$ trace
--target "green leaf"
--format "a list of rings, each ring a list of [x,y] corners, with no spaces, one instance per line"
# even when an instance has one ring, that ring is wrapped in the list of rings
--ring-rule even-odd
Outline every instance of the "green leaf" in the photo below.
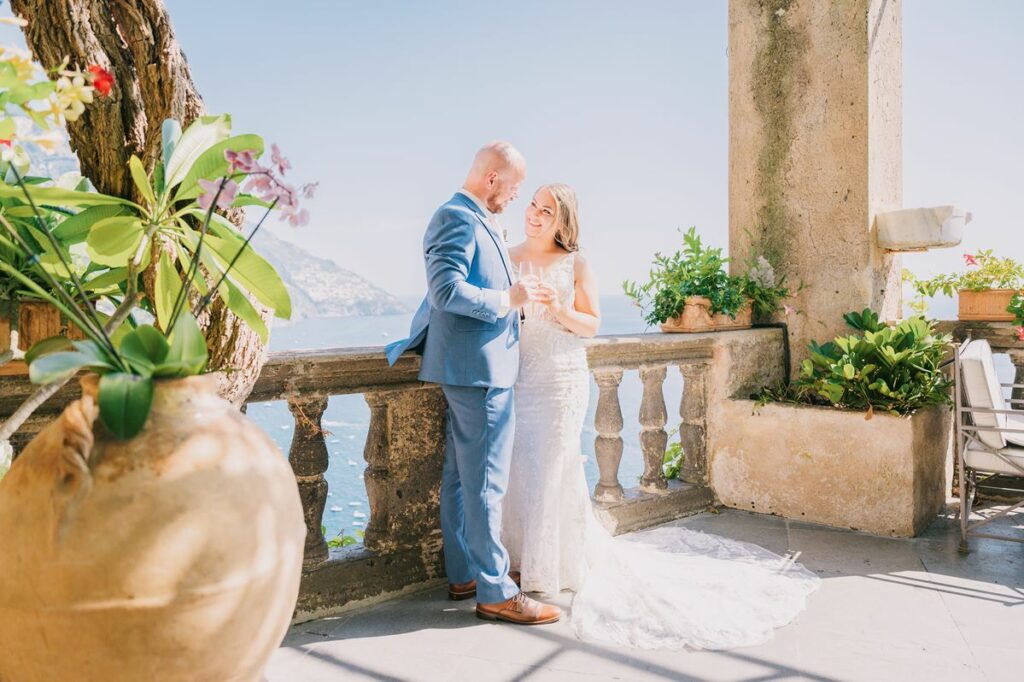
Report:
[[[230,136],[230,117],[226,115],[202,117],[191,123],[178,140],[166,164],[165,173],[165,190],[171,190],[184,180],[193,165],[206,150]]]
[[[7,140],[10,140],[14,134],[16,129],[16,124],[14,118],[10,117],[4,117],[0,122],[0,138]]]
[[[291,300],[285,284],[273,267],[250,247],[246,247],[235,263],[229,275],[245,290],[250,293],[261,303],[274,310],[276,316],[283,319],[289,319],[291,315]],[[226,268],[245,243],[240,240],[229,240],[208,233],[206,242],[222,270]]]
[[[162,124],[161,132],[162,134],[162,165],[165,169],[169,162],[177,144],[182,135],[182,130],[179,122],[174,119],[165,119]]]
[[[75,244],[86,240],[93,225],[99,221],[108,218],[121,215],[128,212],[127,208],[122,205],[101,205],[89,207],[75,215],[64,219],[53,231],[55,238],[66,244]]]
[[[851,380],[855,378],[856,372],[856,368],[851,364],[848,363],[843,366],[843,375],[846,379]]]
[[[140,432],[148,419],[152,403],[154,383],[151,378],[120,372],[102,375],[99,384],[99,398],[100,418],[106,428],[118,439],[125,440],[132,438]]]
[[[56,352],[71,351],[73,350],[72,342],[64,336],[52,336],[36,343],[26,352],[24,360],[27,364],[31,365],[36,359],[45,355]]]
[[[192,375],[201,374],[205,368],[208,358],[208,352],[206,340],[195,319],[191,314],[186,312],[181,314],[170,334],[170,349],[165,360],[166,364],[180,366],[187,369],[187,374]]]
[[[95,360],[90,355],[76,351],[62,351],[46,354],[38,357],[29,366],[29,373],[30,381],[35,384],[45,384],[70,377],[83,368],[88,366]]]
[[[86,291],[97,293],[113,293],[119,290],[119,286],[126,281],[128,272],[126,267],[112,268],[103,273],[90,278],[83,282],[83,286]]]
[[[119,350],[122,356],[134,365],[141,367],[152,373],[153,368],[165,361],[170,349],[169,343],[162,333],[151,325],[142,325],[123,336]]]
[[[140,218],[133,216],[116,216],[101,220],[94,224],[87,239],[89,257],[94,261],[112,267],[124,267],[135,254],[144,236],[144,231]]]
[[[212,180],[228,175],[228,165],[223,153],[228,150],[236,151],[253,150],[256,158],[264,152],[264,140],[258,135],[246,134],[231,137],[215,144],[201,154],[188,171],[175,195],[175,201],[180,201],[197,197],[202,192],[198,183],[200,179]]]
[[[38,204],[50,205],[66,207],[106,205],[116,205],[131,206],[132,202],[120,198],[93,192],[86,192],[50,187],[34,187],[28,190],[33,200]],[[25,196],[21,188],[15,185],[0,182],[0,199],[20,199],[24,200]]]
[[[155,277],[155,300],[157,319],[162,329],[168,329],[171,320],[172,308],[182,288],[182,280],[168,252],[162,250],[157,266]]]
[[[259,312],[252,304],[248,298],[230,279],[225,279],[218,291],[228,308],[233,312],[258,334],[261,341],[264,345],[268,342],[269,331]]]
[[[129,163],[130,172],[133,180],[142,197],[148,202],[151,207],[156,204],[153,190],[146,172],[140,159],[133,154],[130,158]]]

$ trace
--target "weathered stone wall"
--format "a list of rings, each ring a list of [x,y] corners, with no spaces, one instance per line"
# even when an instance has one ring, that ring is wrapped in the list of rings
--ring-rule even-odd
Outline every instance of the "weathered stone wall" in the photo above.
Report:
[[[843,312],[871,307],[887,320],[900,316],[900,258],[877,249],[873,229],[874,214],[901,207],[901,8],[899,0],[834,0],[827,2],[784,0],[729,0],[730,153],[729,200],[730,252],[734,272],[741,271],[750,256],[766,255],[794,285],[804,284],[793,303],[800,313],[787,319],[795,368],[812,338],[823,342],[844,331]]]

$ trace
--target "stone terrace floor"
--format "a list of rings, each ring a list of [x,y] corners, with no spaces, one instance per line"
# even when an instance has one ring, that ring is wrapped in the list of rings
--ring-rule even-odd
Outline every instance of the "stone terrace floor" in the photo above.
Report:
[[[759,681],[770,680],[959,681],[1024,681],[1024,544],[973,539],[969,556],[957,553],[958,533],[955,518],[939,518],[924,536],[913,540],[888,539],[727,509],[719,513],[705,513],[675,522],[687,527],[757,543],[778,553],[800,552],[798,560],[823,577],[823,587],[810,597],[807,610],[765,645],[728,651],[643,651],[586,644],[575,639],[566,623],[531,627],[486,623],[473,617],[473,602],[449,602],[440,587],[371,607],[293,627],[265,672],[268,682],[308,682],[369,679],[400,680],[698,680]],[[999,530],[1024,535],[1024,514],[1000,524]],[[564,593],[557,603],[567,608],[570,600]]]

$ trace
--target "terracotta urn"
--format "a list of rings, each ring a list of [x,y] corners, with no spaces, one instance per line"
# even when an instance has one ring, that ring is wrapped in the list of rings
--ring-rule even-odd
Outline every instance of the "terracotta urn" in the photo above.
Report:
[[[981,291],[963,290],[958,291],[958,319],[965,321],[978,321],[1011,322],[1015,320],[1014,314],[1006,311],[1017,291],[1013,289],[990,289]]]
[[[267,436],[215,392],[215,375],[157,382],[152,411],[142,433],[129,441],[118,441],[108,434],[98,419],[96,376],[82,379],[83,396],[36,436],[0,482],[0,680],[23,682],[62,680],[131,681],[259,680],[264,665],[287,631],[298,593],[306,531],[296,482],[288,463]]]
[[[750,328],[752,324],[752,315],[750,302],[745,303],[734,318],[722,313],[711,313],[711,302],[707,297],[693,296],[686,299],[684,309],[681,315],[671,318],[661,325],[661,329],[665,332],[674,333],[687,333],[742,329]]]

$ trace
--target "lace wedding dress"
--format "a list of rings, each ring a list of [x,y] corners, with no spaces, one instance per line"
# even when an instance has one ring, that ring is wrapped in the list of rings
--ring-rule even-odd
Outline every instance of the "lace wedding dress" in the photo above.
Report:
[[[622,538],[612,538],[593,515],[579,443],[589,401],[589,373],[584,343],[542,308],[527,316],[520,334],[520,373],[515,389],[516,430],[507,492],[504,499],[502,540],[510,554],[512,568],[520,570],[523,590],[553,595],[565,589],[576,592],[571,609],[571,625],[579,638],[642,648],[696,648],[719,649],[760,644],[770,639],[773,630],[791,621],[804,609],[806,597],[818,587],[819,579],[808,570],[755,545],[676,527],[664,527]],[[549,269],[547,279],[556,287],[565,306],[574,304],[573,253]]]

